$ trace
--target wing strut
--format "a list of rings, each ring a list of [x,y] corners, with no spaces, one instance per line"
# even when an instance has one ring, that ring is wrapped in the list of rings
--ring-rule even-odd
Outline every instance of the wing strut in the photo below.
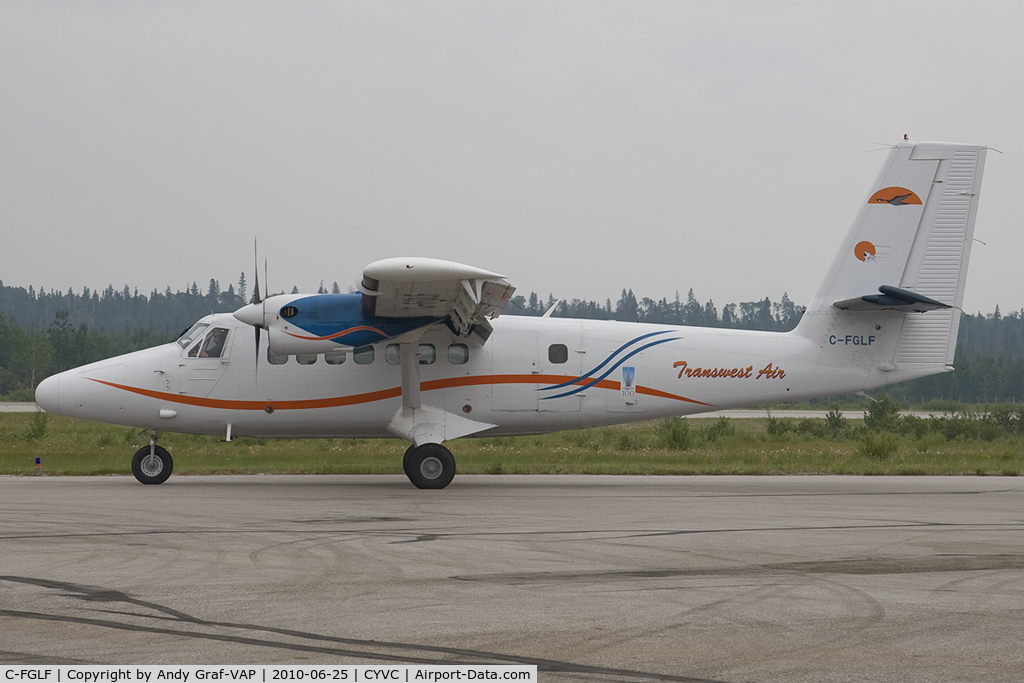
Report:
[[[419,353],[418,349],[419,333],[414,339],[400,342],[400,350],[402,385],[403,413],[410,413],[421,407]]]
[[[428,443],[438,443],[487,430],[498,425],[476,421],[421,402],[421,387],[419,353],[419,340],[424,330],[420,329],[399,338],[400,350],[402,390],[402,406],[396,411],[387,428],[390,432],[419,446]]]

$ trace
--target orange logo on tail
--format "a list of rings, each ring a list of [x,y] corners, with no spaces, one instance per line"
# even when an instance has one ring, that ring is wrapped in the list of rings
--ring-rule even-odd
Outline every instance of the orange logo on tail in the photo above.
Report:
[[[873,260],[876,254],[876,249],[875,245],[867,241],[861,241],[855,246],[854,251],[856,258],[862,261]]]
[[[914,192],[908,189],[900,187],[889,187],[876,191],[869,199],[869,204],[874,204],[885,203],[896,206],[915,205],[921,205],[922,201]]]

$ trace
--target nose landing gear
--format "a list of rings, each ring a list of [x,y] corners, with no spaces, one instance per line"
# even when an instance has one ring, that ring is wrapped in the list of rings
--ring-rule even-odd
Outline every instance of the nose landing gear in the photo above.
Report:
[[[167,480],[172,473],[173,461],[168,451],[162,447],[156,444],[156,433],[154,432],[150,439],[150,444],[139,449],[135,454],[132,460],[132,473],[138,481],[144,484],[160,484]]]

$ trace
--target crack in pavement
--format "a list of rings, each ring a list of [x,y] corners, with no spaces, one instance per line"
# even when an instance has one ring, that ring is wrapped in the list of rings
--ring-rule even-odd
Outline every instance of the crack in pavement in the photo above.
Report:
[[[46,621],[55,621],[122,630],[191,638],[298,651],[331,654],[357,658],[439,665],[460,663],[449,657],[463,657],[490,662],[496,661],[537,666],[539,671],[614,676],[638,680],[667,681],[683,683],[712,683],[706,679],[586,665],[553,660],[465,649],[338,637],[260,625],[204,620],[158,604],[133,598],[125,593],[100,587],[28,577],[0,575],[0,580],[61,591],[62,595],[92,602],[124,603],[153,610],[165,616],[157,617],[129,612],[110,612],[132,617],[150,619],[157,618],[188,623],[195,626],[216,627],[255,632],[261,632],[326,643],[320,645],[284,641],[135,624],[121,621],[26,611],[0,609],[0,616]],[[329,646],[326,642],[374,649],[378,651],[358,650]],[[411,654],[415,652],[449,656],[444,658]],[[381,650],[406,651],[410,654],[392,654]]]
[[[536,582],[597,581],[699,577],[741,577],[783,573],[869,575],[1011,570],[1024,569],[1024,555],[995,554],[974,556],[963,555],[895,558],[873,557],[807,562],[796,562],[713,568],[632,570],[598,570],[578,572],[534,572],[455,575],[449,578],[464,581],[525,583]]]

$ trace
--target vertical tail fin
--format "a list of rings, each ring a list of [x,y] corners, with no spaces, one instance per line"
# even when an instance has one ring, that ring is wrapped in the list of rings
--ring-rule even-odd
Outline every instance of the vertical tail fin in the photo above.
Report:
[[[983,146],[929,142],[900,142],[890,152],[828,273],[794,333],[809,337],[847,362],[890,373],[882,384],[941,371],[952,363],[986,152]],[[848,338],[864,342],[852,354]]]

